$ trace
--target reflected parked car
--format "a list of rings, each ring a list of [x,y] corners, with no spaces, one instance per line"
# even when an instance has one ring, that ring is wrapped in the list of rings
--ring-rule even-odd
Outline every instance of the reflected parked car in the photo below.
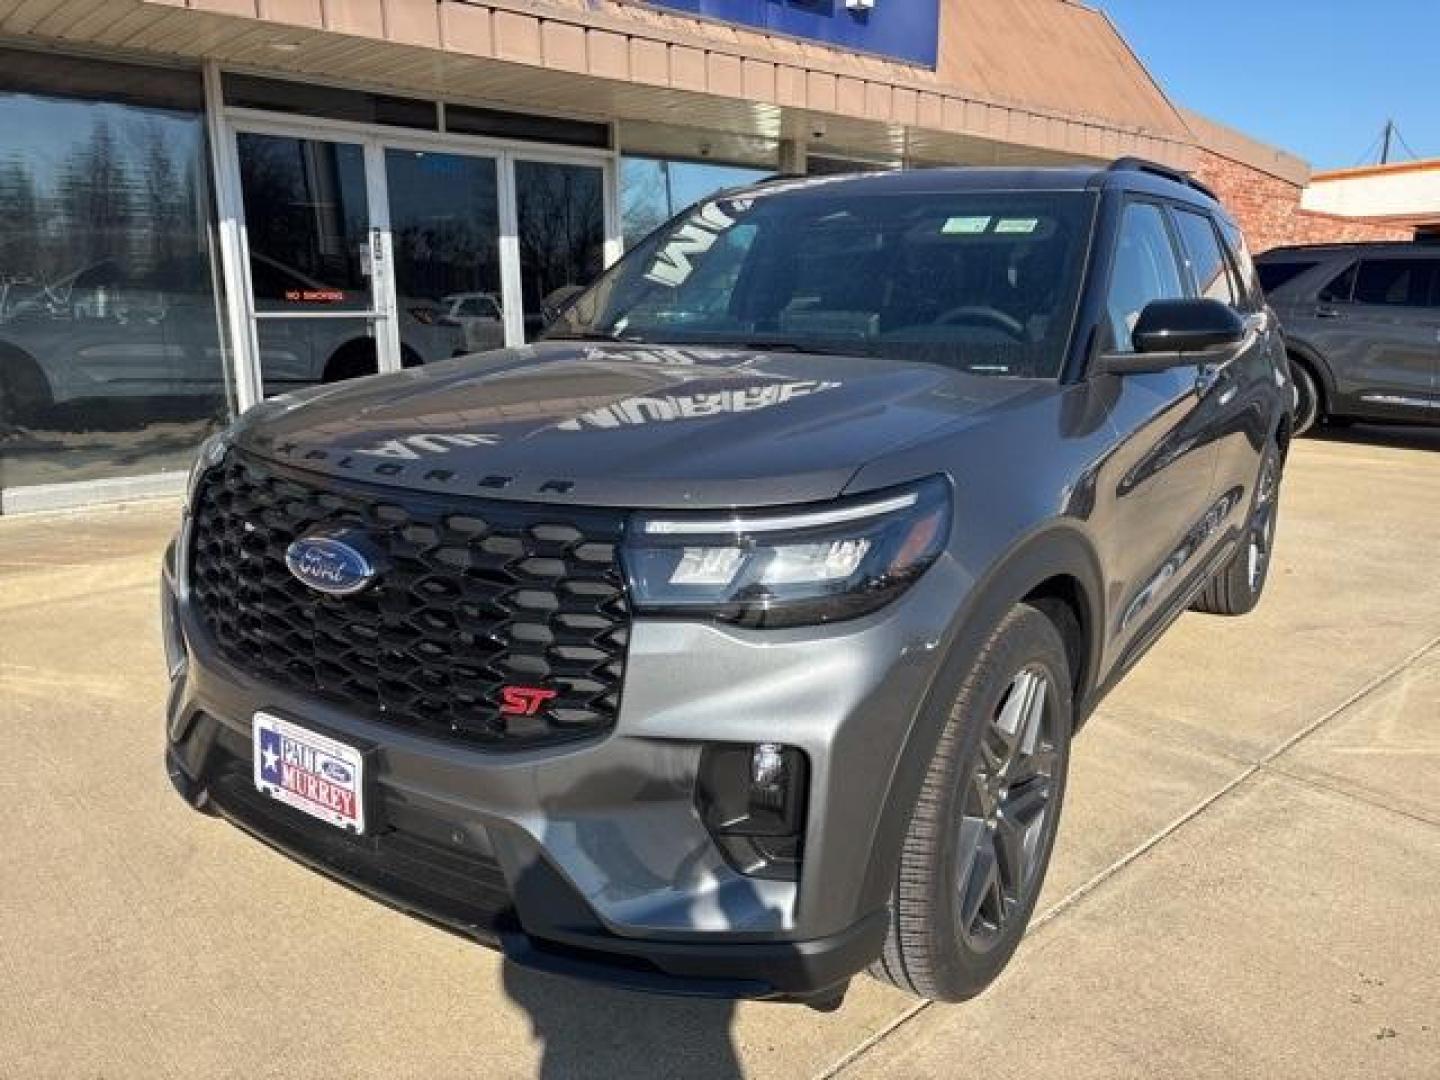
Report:
[[[1340,424],[1356,421],[1440,423],[1440,245],[1419,242],[1291,247],[1271,250],[1256,261],[1269,302],[1281,319],[1296,390],[1296,433],[1323,423]]]
[[[441,298],[443,317],[449,325],[458,326],[462,331],[465,350],[473,353],[504,347],[503,311],[498,296],[491,292],[466,292],[451,294]]]
[[[222,397],[225,392],[225,364],[210,267],[199,259],[178,260],[137,281],[117,259],[100,260],[50,282],[10,286],[0,318],[0,394],[6,401],[6,422],[21,426],[39,422],[51,405],[96,398]],[[285,293],[299,297],[325,296],[324,307],[358,310],[354,319],[268,318],[257,320],[257,332],[267,393],[374,373],[378,365],[371,321],[362,313],[368,299],[336,290],[261,255],[254,255],[255,270],[287,285]],[[398,303],[402,359],[406,367],[432,362],[469,351],[460,328],[447,322],[434,302],[404,298]],[[294,308],[277,314],[299,314],[315,310],[316,304],[297,300]]]

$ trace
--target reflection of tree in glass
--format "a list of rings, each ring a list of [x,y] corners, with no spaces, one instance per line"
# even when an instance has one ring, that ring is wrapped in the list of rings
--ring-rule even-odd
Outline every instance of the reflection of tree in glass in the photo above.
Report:
[[[359,260],[359,248],[368,230],[368,210],[365,198],[363,164],[358,147],[300,139],[245,134],[240,137],[240,161],[247,233],[251,251],[324,284],[340,288],[366,288]],[[266,300],[284,300],[284,296],[263,296]]]
[[[566,284],[586,285],[595,278],[603,267],[604,222],[603,182],[600,168],[520,161],[516,166],[522,294],[528,320],[538,315],[540,302],[547,294]]]
[[[32,291],[35,270],[34,259],[38,249],[41,225],[38,209],[38,199],[34,177],[28,165],[12,152],[0,165],[0,220],[6,224],[0,234],[0,323],[10,316],[13,305]]]
[[[668,162],[647,159],[629,158],[622,163],[622,226],[626,247],[632,246],[666,221],[673,213],[667,176]]]
[[[88,259],[95,262],[127,255],[125,233],[131,214],[131,191],[128,170],[121,156],[112,127],[107,120],[97,119],[93,124],[89,141],[71,152],[62,168],[59,184],[59,197],[68,228],[66,232],[80,242],[88,241]]]

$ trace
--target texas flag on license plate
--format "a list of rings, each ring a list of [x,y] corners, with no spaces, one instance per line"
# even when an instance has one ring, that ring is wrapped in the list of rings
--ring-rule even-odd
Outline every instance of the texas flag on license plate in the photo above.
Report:
[[[357,749],[265,712],[257,712],[253,720],[254,782],[259,790],[293,807],[335,826],[359,833],[364,832],[363,781],[364,758]]]

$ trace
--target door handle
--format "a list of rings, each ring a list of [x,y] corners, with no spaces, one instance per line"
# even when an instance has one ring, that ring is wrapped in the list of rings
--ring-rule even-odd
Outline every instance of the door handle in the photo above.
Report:
[[[1323,319],[1333,319],[1337,320],[1345,317],[1343,313],[1333,308],[1321,307],[1316,310],[1316,317]]]

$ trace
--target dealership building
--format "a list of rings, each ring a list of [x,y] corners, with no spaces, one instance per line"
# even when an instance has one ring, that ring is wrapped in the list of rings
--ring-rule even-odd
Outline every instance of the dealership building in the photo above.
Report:
[[[562,286],[588,283],[631,242],[689,203],[721,188],[768,176],[962,164],[1069,164],[1136,156],[1200,174],[1235,207],[1258,249],[1293,240],[1403,236],[1398,225],[1300,209],[1310,172],[1303,161],[1176,107],[1100,11],[1062,0],[0,0],[0,513],[173,492],[202,435],[271,394],[526,340],[541,326],[543,298]]]

